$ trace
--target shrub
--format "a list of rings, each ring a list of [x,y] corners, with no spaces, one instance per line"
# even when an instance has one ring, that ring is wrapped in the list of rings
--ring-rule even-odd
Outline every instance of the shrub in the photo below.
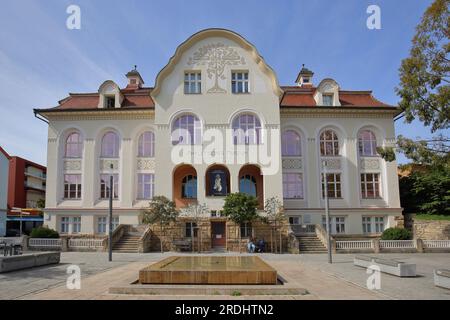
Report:
[[[34,228],[32,231],[30,237],[33,238],[59,238],[59,235],[57,231],[44,227],[40,226],[42,227]]]
[[[412,235],[410,231],[406,229],[400,228],[387,228],[383,233],[381,237],[381,240],[407,240],[411,239]]]

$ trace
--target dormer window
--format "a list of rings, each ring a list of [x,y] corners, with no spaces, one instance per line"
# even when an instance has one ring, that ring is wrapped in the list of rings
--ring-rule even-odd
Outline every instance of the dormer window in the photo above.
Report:
[[[106,97],[105,100],[105,105],[107,109],[111,109],[115,108],[115,97]]]
[[[232,84],[231,82],[232,89],[232,93],[236,94],[243,93],[249,93],[249,73],[246,71],[242,72],[232,72]]]
[[[305,84],[306,84],[310,83],[310,79],[308,77],[304,77],[302,82]]]
[[[322,96],[323,106],[333,106],[333,94],[323,94]]]

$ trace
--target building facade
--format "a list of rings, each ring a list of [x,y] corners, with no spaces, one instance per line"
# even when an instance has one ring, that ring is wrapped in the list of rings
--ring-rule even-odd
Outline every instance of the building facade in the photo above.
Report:
[[[51,109],[35,109],[35,113],[49,122],[48,137],[48,166],[46,203],[44,224],[64,234],[105,234],[107,230],[108,197],[113,192],[114,225],[124,224],[137,225],[141,223],[141,211],[154,195],[163,195],[174,201],[180,209],[192,203],[205,204],[215,231],[227,222],[220,218],[225,196],[230,193],[243,192],[256,196],[262,209],[266,200],[274,197],[282,200],[289,221],[294,226],[324,223],[324,176],[327,183],[333,233],[350,235],[379,234],[386,228],[394,225],[394,217],[401,215],[396,162],[385,162],[376,152],[376,146],[395,146],[394,118],[399,109],[376,100],[369,91],[343,91],[334,79],[323,79],[316,86],[312,71],[302,68],[294,86],[280,86],[276,74],[265,62],[253,45],[236,33],[221,29],[208,29],[195,34],[179,46],[167,65],[157,75],[154,87],[145,87],[143,79],[136,69],[127,73],[128,85],[123,89],[110,80],[104,82],[96,92],[71,94]],[[113,186],[108,182],[112,174]]]
[[[6,228],[7,206],[8,181],[9,161],[10,157],[4,149],[0,147],[0,237],[6,236]]]

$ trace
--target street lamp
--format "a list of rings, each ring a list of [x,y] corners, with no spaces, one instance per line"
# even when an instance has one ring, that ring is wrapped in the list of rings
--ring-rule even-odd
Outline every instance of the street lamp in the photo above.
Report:
[[[332,260],[331,239],[331,228],[330,223],[329,202],[328,192],[327,179],[327,162],[325,159],[322,164],[323,166],[323,176],[324,194],[325,206],[326,222],[327,240],[328,262],[328,263],[332,264]]]
[[[109,262],[113,261],[112,260],[112,235],[113,231],[112,229],[113,225],[112,221],[113,217],[112,214],[113,208],[112,210],[113,204],[113,189],[114,185],[113,176],[113,171],[114,167],[112,163],[111,162],[110,167],[109,188],[109,220],[108,218],[109,224],[109,237],[108,241],[109,255]]]

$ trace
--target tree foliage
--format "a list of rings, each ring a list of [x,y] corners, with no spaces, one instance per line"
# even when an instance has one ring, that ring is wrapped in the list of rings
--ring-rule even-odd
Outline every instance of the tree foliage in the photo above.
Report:
[[[397,143],[400,152],[404,153],[406,157],[410,159],[415,163],[431,165],[445,165],[450,162],[450,158],[449,154],[450,148],[449,144],[450,140],[442,135],[437,136],[430,140],[423,140],[419,139],[418,141],[404,137],[401,134],[397,139]]]
[[[427,126],[431,126],[432,131],[449,128],[450,108],[450,59],[449,55],[450,49],[449,39],[450,35],[450,0],[436,0],[433,4],[427,9],[416,29],[416,33],[412,41],[412,46],[409,57],[403,60],[400,69],[400,83],[396,90],[401,99],[399,106],[403,110],[408,124],[417,118]]]
[[[409,240],[413,237],[410,231],[406,229],[402,228],[387,228],[383,233],[381,237],[381,240]]]
[[[258,201],[255,197],[248,195],[244,193],[232,193],[225,198],[225,202],[223,208],[223,214],[228,217],[237,224],[239,224],[247,222],[251,222],[258,218],[257,208],[258,206]]]

